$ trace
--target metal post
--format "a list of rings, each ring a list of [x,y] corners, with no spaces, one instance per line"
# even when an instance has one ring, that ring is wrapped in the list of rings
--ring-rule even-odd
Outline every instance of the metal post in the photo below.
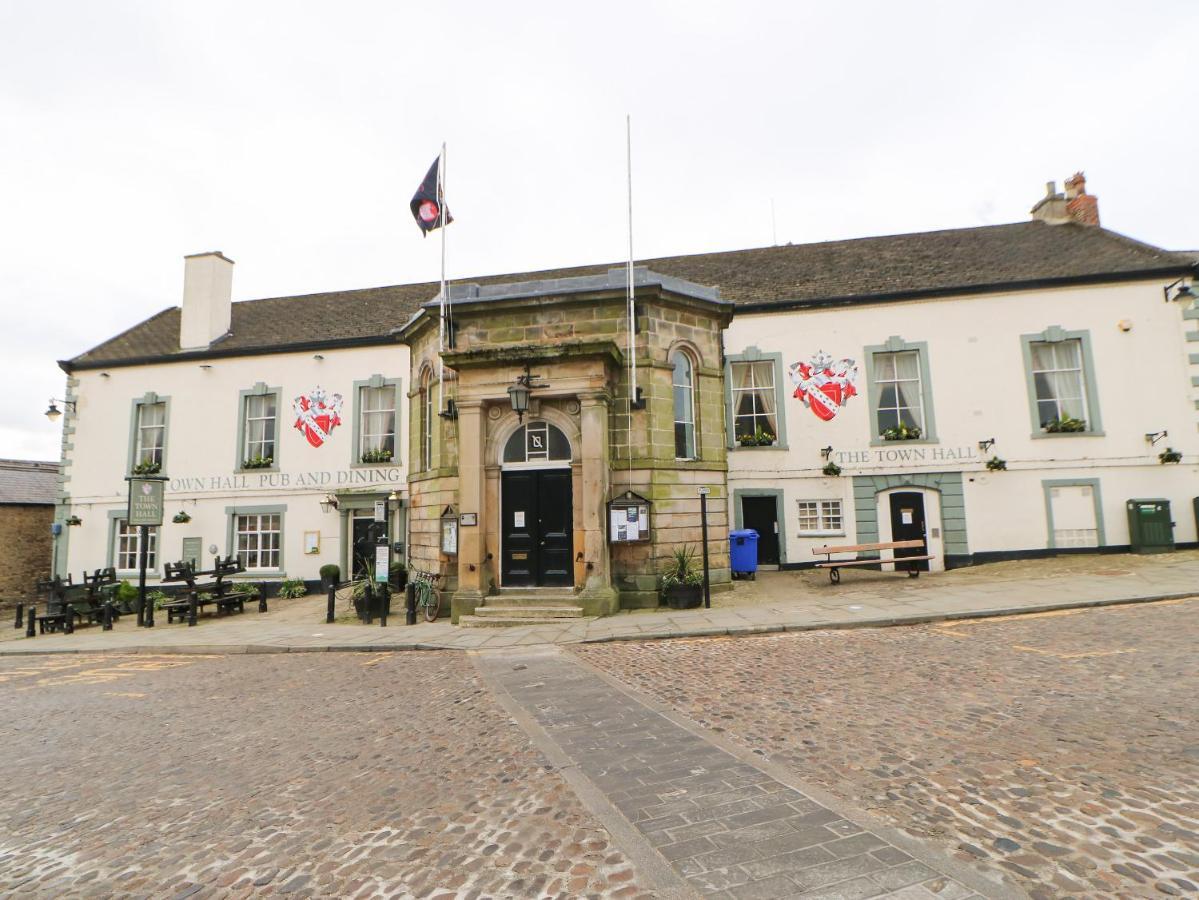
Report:
[[[102,631],[111,631],[113,627],[113,609],[111,601],[105,601],[103,607]]]
[[[330,624],[334,623],[335,617],[336,586],[331,584],[328,589],[327,596],[326,623]]]
[[[36,610],[36,603],[30,604],[29,613],[27,618],[26,637],[28,638],[32,638],[36,636],[35,628]]]
[[[700,499],[701,505],[701,522],[703,549],[703,569],[704,603],[705,608],[711,608],[710,586],[708,531],[708,526],[706,514],[707,508],[707,489],[701,489]]]
[[[73,634],[74,630],[74,620],[75,614],[72,606],[68,603],[64,603],[60,606],[64,614],[63,634]]]
[[[148,614],[146,606],[146,571],[148,559],[148,548],[149,526],[144,525],[139,527],[139,563],[138,606],[138,625],[148,627],[153,626],[152,615]]]
[[[266,613],[269,611],[267,597],[267,582],[259,582],[259,600],[258,613]]]
[[[409,581],[406,587],[406,625],[416,625],[416,585],[414,581]]]
[[[197,625],[197,591],[190,591],[188,595],[188,627]]]
[[[16,616],[14,628],[20,630],[23,626],[24,603],[17,603],[16,608]]]
[[[386,627],[390,604],[390,583],[384,582],[382,586],[382,592],[380,606],[380,627]]]

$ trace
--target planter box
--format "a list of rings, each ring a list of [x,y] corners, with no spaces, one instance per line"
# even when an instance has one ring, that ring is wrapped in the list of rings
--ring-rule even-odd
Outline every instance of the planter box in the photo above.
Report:
[[[676,585],[662,590],[662,594],[667,606],[673,609],[687,609],[699,607],[702,602],[702,595],[703,589],[702,585]]]

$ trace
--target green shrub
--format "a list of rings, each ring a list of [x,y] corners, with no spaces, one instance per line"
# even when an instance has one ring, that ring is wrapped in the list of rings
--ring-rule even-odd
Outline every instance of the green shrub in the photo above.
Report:
[[[339,566],[335,564],[325,564],[320,567],[319,572],[320,578],[324,581],[335,583],[340,582],[341,571]]]
[[[822,475],[833,477],[838,476],[842,473],[842,468],[834,462],[828,461],[822,469]]]
[[[229,593],[246,594],[250,594],[256,592],[256,586],[251,582],[242,581],[230,584],[229,589]]]
[[[135,603],[140,595],[137,587],[132,585],[128,580],[122,580],[117,587],[116,596],[117,600],[123,603]]]
[[[674,548],[670,561],[661,576],[661,585],[664,590],[680,584],[687,585],[699,585],[703,583],[703,577],[702,572],[696,564],[696,549],[689,544]]]
[[[267,456],[257,455],[243,461],[242,469],[257,469],[270,468],[273,464],[273,457]]]
[[[307,593],[307,589],[302,579],[286,579],[280,585],[277,596],[284,599],[293,599],[305,596]]]
[[[157,590],[148,591],[146,596],[147,602],[156,610],[161,609],[163,604],[171,598],[163,591]]]
[[[1086,421],[1081,419],[1066,416],[1059,419],[1055,419],[1042,423],[1043,429],[1049,433],[1076,433],[1086,431]]]

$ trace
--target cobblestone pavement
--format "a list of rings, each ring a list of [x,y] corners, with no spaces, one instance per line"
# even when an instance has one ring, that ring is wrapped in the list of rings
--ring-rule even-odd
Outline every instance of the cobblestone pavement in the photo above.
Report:
[[[716,731],[918,836],[935,839],[960,857],[1007,870],[1034,898],[1192,896],[1199,892],[1199,739],[1197,726],[1199,601],[1169,602],[880,630],[816,632],[759,637],[572,646],[571,652]]]
[[[634,866],[564,781],[496,703],[467,656],[455,653],[359,654],[56,657],[0,660],[0,745],[7,775],[0,796],[0,894],[42,897],[213,897],[261,895],[363,897],[649,897]]]
[[[852,900],[877,897],[898,900],[983,900],[979,895],[943,870],[950,864],[938,856],[918,860],[882,835],[848,818],[846,810],[830,808],[765,771],[754,761],[741,759],[715,744],[709,736],[675,722],[625,690],[619,690],[554,647],[483,654],[480,667],[542,728],[555,753],[579,768],[698,893],[724,900],[795,897]],[[987,893],[1003,891],[1000,884],[985,882]]]

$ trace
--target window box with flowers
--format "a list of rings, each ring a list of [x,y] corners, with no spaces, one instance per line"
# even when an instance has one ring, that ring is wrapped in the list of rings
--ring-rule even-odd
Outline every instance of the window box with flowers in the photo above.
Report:
[[[749,433],[738,435],[737,439],[740,447],[765,447],[774,446],[777,440],[776,436],[771,432],[758,426],[753,433]]]
[[[362,463],[367,464],[371,464],[390,463],[393,459],[393,451],[385,447],[367,450],[362,453],[360,458]]]
[[[161,463],[151,460],[145,460],[132,466],[131,471],[131,475],[138,476],[155,475],[160,473],[161,469]]]
[[[889,427],[882,431],[881,436],[884,441],[892,441],[919,440],[922,436],[922,432],[920,428],[915,426],[910,426],[901,421],[897,426]]]
[[[1052,419],[1042,423],[1043,430],[1047,433],[1081,433],[1087,431],[1087,424],[1085,420],[1068,416]]]
[[[274,464],[273,457],[269,456],[256,455],[244,460],[242,464],[242,468],[247,470],[254,469],[264,469],[271,468]]]

